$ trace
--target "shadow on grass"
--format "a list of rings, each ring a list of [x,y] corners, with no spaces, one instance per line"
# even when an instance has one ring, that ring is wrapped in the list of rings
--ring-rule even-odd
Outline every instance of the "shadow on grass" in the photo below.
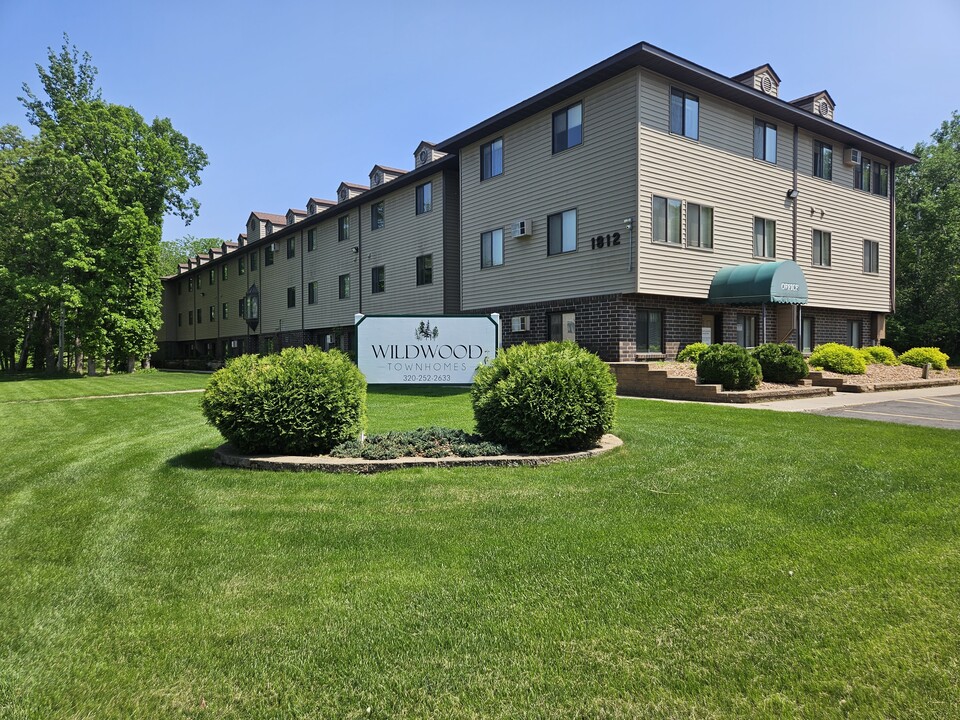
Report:
[[[198,470],[203,469],[211,469],[218,466],[213,462],[213,454],[214,448],[197,450],[181,454],[171,458],[166,462],[169,467]]]
[[[466,394],[470,392],[470,385],[457,385],[453,386],[443,385],[416,385],[412,386],[402,385],[369,385],[368,392],[378,395],[390,395],[404,397],[448,397]]]
[[[43,371],[37,371],[30,370],[26,371],[16,371],[12,372],[8,371],[0,372],[0,383],[5,382],[9,382],[47,380],[55,380],[76,379],[84,377],[84,375],[70,372],[60,372],[50,373]]]

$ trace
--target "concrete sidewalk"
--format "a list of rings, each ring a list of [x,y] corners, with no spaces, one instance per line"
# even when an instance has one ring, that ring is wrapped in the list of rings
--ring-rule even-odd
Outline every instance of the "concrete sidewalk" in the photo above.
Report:
[[[934,387],[863,393],[837,392],[830,396],[804,398],[740,405],[738,407],[773,410],[788,412],[814,412],[887,402],[960,395],[960,385]]]

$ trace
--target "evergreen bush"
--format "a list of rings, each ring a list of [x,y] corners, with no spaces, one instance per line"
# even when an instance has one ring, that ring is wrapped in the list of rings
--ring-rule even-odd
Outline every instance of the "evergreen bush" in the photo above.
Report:
[[[436,458],[452,456],[467,457],[490,456],[503,455],[506,451],[503,446],[485,441],[481,436],[470,434],[462,430],[437,427],[430,427],[407,431],[396,431],[368,436],[362,443],[357,440],[352,440],[339,444],[331,450],[330,455],[337,457],[350,457],[372,459],[390,459],[402,457],[421,457]]]
[[[902,353],[899,358],[902,363],[913,366],[922,367],[929,362],[933,368],[939,370],[946,370],[949,356],[938,348],[934,347],[914,347]]]
[[[877,346],[868,346],[861,349],[860,352],[867,364],[881,364],[889,366],[894,366],[902,364],[893,350],[888,347],[879,345]]]
[[[571,342],[550,342],[537,345],[522,344],[500,351],[494,360],[477,370],[471,392],[477,430],[485,439],[522,452],[544,452],[586,449],[595,445],[613,425],[616,405],[616,382],[608,366],[595,355]]]
[[[705,343],[701,342],[697,342],[686,345],[680,352],[677,357],[677,361],[686,361],[693,362],[695,365],[699,360],[701,355],[710,346]]]
[[[348,356],[336,350],[328,352],[310,346],[303,348],[288,348],[277,354],[265,356],[245,355],[234,358],[222,369],[214,373],[200,401],[203,414],[237,450],[248,453],[323,454],[342,442],[359,437],[366,424],[366,380]]]
[[[752,353],[760,364],[763,379],[770,382],[785,383],[794,383],[806,377],[809,373],[809,367],[801,352],[793,345],[786,343],[767,343],[759,346]]]
[[[725,390],[749,390],[758,387],[762,379],[761,365],[747,350],[737,345],[727,344],[714,344],[702,353],[697,364],[697,374],[704,383],[721,384]]]
[[[861,354],[855,348],[837,343],[827,343],[815,347],[808,360],[810,366],[842,374],[864,374],[866,370],[866,362]]]

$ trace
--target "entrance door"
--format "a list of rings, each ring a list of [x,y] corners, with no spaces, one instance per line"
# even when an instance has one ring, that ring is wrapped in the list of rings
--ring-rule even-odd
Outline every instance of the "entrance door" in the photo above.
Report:
[[[712,314],[703,314],[701,325],[701,342],[709,345],[722,342],[720,326],[721,322],[721,316]]]

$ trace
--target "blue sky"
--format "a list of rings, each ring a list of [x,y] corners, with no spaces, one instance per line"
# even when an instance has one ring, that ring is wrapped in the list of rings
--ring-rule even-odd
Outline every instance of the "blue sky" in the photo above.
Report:
[[[302,208],[309,196],[332,198],[341,180],[365,183],[373,164],[412,168],[414,149],[422,139],[438,142],[637,42],[646,41],[720,73],[732,75],[769,61],[782,79],[781,96],[790,99],[826,88],[837,103],[837,121],[897,146],[911,149],[960,106],[960,2],[953,0],[794,2],[565,2],[343,2],[231,1],[0,0],[0,123],[26,124],[17,98],[23,81],[38,89],[35,63],[45,63],[47,46],[59,48],[63,31],[94,59],[105,100],[134,107],[149,120],[158,115],[172,118],[174,126],[207,151],[211,162],[194,194],[202,204],[199,218],[188,227],[173,217],[166,221],[163,235],[236,238],[251,210],[283,213],[290,207]]]

